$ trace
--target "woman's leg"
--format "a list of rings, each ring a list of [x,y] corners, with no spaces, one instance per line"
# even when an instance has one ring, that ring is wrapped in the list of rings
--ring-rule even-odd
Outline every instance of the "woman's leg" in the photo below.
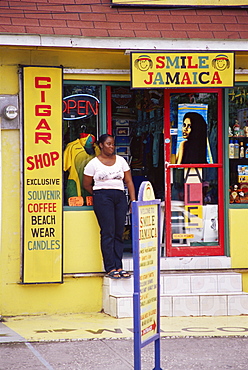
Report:
[[[115,256],[114,249],[115,241],[114,243],[115,231],[115,213],[114,194],[114,190],[106,190],[97,190],[93,192],[93,207],[100,227],[101,241],[101,249],[103,258],[104,266],[106,272],[116,269],[115,262]]]
[[[123,235],[125,224],[126,215],[128,207],[127,202],[126,196],[123,192],[119,190],[115,190],[115,230],[114,247],[115,263],[115,267],[118,271],[118,269],[122,269],[122,261],[124,245],[123,240]]]

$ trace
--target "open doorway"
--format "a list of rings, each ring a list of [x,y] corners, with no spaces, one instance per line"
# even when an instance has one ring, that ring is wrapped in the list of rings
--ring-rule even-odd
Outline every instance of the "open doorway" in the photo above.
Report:
[[[164,200],[165,189],[164,188],[164,95],[163,90],[132,90],[128,87],[120,86],[110,86],[108,92],[108,105],[111,112],[108,112],[111,117],[111,128],[116,141],[116,153],[124,157],[130,165],[133,180],[137,196],[140,184],[144,181],[150,181],[153,186],[156,198]],[[131,215],[127,213],[124,236],[125,246],[125,251],[132,251],[131,223]]]

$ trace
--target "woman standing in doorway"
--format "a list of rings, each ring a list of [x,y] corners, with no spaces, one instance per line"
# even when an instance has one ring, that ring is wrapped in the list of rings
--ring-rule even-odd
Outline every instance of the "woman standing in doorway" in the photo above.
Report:
[[[135,200],[135,191],[131,175],[130,168],[125,159],[115,154],[114,136],[108,134],[104,134],[100,136],[98,143],[102,153],[93,159],[85,166],[83,185],[85,189],[93,195],[93,207],[100,227],[101,241],[101,249],[104,263],[104,267],[108,277],[115,279],[124,278],[130,278],[130,274],[122,268],[122,260],[124,247],[122,238],[125,224],[125,220],[128,207],[125,193],[124,192],[124,181],[128,189],[131,202]]]

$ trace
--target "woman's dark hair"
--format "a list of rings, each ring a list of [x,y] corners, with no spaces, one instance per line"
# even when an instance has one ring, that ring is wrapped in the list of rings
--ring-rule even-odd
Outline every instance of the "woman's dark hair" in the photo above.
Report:
[[[104,143],[107,139],[109,137],[114,138],[114,136],[110,134],[103,134],[99,137],[98,142],[98,146],[101,142],[101,144],[105,144]]]
[[[189,163],[207,163],[206,150],[207,152],[207,125],[205,120],[201,114],[194,112],[187,112],[183,118],[183,123],[187,117],[191,122],[191,131],[189,135],[187,140],[184,145],[184,150],[182,159],[182,163],[186,164]]]

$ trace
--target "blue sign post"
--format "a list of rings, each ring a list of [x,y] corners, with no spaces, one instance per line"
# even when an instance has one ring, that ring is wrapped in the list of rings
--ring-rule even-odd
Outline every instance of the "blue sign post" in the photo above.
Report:
[[[138,196],[138,201],[132,203],[132,227],[133,249],[134,273],[134,292],[133,296],[134,318],[134,370],[141,370],[141,348],[152,342],[155,342],[155,366],[153,370],[162,370],[160,366],[160,200],[155,200],[154,192],[151,183],[147,181],[141,183]]]

